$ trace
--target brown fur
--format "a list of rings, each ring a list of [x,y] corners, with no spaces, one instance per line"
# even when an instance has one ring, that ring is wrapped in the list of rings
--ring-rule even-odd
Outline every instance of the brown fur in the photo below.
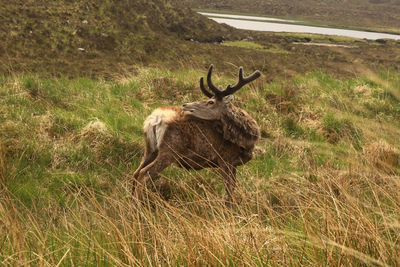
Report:
[[[247,112],[235,106],[231,102],[233,98],[232,94],[248,83],[262,75],[257,71],[248,77],[244,79],[241,67],[239,73],[239,82],[233,87],[228,86],[225,91],[218,91],[211,81],[212,64],[208,76],[208,86],[215,92],[214,96],[204,88],[203,79],[200,80],[200,86],[203,93],[211,99],[184,104],[183,108],[177,107],[165,107],[154,110],[144,123],[144,129],[146,140],[146,148],[144,156],[138,168],[134,174],[134,179],[133,191],[136,196],[141,192],[148,178],[152,178],[168,166],[174,163],[181,167],[189,169],[201,169],[209,167],[219,168],[225,184],[228,199],[232,201],[232,194],[236,185],[236,167],[241,165],[251,160],[255,144],[260,135],[259,127]]]
[[[228,140],[237,145],[244,148],[249,149],[253,149],[255,144],[258,140],[260,136],[260,131],[258,126],[254,119],[245,111],[229,103],[226,108],[222,112],[221,121],[223,129],[223,133],[224,139]]]
[[[146,137],[146,148],[145,154],[140,165],[134,174],[135,181],[134,188],[135,192],[141,191],[144,184],[148,178],[154,177],[165,168],[174,163],[179,166],[189,169],[201,169],[209,167],[216,167],[220,168],[226,187],[228,198],[232,198],[232,193],[236,184],[235,179],[236,167],[241,165],[251,160],[254,146],[254,142],[243,142],[245,136],[237,138],[243,145],[236,144],[224,138],[224,135],[231,137],[243,134],[243,130],[250,125],[254,127],[253,123],[244,123],[239,125],[240,127],[225,127],[230,133],[223,134],[224,130],[223,124],[218,120],[205,120],[196,118],[192,116],[184,115],[181,108],[177,107],[168,107],[176,111],[176,117],[168,123],[162,140],[157,149],[153,149]],[[258,135],[252,139],[258,140]],[[147,138],[149,133],[145,133]],[[258,134],[258,126],[256,131]]]

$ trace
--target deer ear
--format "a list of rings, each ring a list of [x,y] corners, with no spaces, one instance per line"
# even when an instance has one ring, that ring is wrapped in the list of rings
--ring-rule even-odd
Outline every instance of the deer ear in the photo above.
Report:
[[[223,101],[226,105],[227,104],[233,101],[234,100],[234,96],[232,95],[228,95],[224,97],[223,96]]]

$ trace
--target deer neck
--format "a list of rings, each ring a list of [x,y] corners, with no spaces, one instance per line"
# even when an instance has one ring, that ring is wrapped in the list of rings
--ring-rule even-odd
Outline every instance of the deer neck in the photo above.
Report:
[[[259,139],[260,133],[259,128],[257,124],[253,118],[245,111],[229,103],[222,113],[221,116],[221,123],[223,135],[224,139],[236,144],[241,147],[247,149],[253,149],[255,142]]]

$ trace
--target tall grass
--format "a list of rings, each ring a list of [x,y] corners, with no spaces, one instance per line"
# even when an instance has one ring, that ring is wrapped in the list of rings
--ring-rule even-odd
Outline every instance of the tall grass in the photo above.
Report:
[[[209,265],[216,266],[310,265],[363,265],[400,266],[400,179],[399,127],[395,110],[400,107],[394,94],[382,93],[397,90],[398,75],[381,75],[388,84],[384,86],[364,78],[341,81],[322,73],[310,73],[293,81],[259,82],[239,92],[236,103],[250,112],[261,126],[263,137],[259,144],[261,153],[238,171],[238,187],[235,204],[225,206],[222,180],[214,170],[186,171],[173,167],[166,169],[158,180],[149,183],[142,201],[133,201],[130,196],[132,174],[143,152],[142,122],[156,105],[178,104],[198,99],[197,78],[203,74],[196,71],[172,72],[159,69],[141,69],[138,74],[109,81],[82,79],[47,79],[35,76],[3,77],[0,83],[0,265],[77,266]],[[388,106],[378,113],[364,103],[378,101],[376,105]],[[344,102],[340,105],[331,97],[333,92]],[[329,130],[338,134],[334,142],[330,141]],[[229,81],[224,77],[216,77],[217,84]]]
[[[251,177],[244,187],[250,189],[241,191],[242,201],[228,209],[216,194],[207,190],[190,186],[180,181],[170,181],[174,186],[174,191],[184,192],[169,201],[162,199],[158,193],[148,192],[143,202],[132,202],[129,196],[129,186],[125,182],[118,185],[108,194],[85,187],[76,188],[76,184],[64,184],[64,193],[70,195],[72,204],[62,209],[56,206],[47,207],[48,216],[36,213],[35,208],[29,209],[10,196],[3,196],[0,210],[3,234],[1,259],[2,265],[20,265],[31,263],[42,265],[121,265],[262,265],[270,264],[285,265],[325,265],[369,265],[394,266],[399,264],[399,215],[400,201],[398,177],[378,174],[360,173],[356,170],[339,172],[330,170],[324,170],[302,176],[290,175],[283,177],[274,177],[269,181],[264,181],[262,176]]]

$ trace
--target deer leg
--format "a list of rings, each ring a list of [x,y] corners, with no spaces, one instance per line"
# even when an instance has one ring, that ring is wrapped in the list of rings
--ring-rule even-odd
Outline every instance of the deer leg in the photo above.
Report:
[[[157,157],[158,151],[152,149],[148,140],[146,138],[146,145],[144,155],[141,161],[141,162],[136,170],[133,175],[134,179],[137,179],[140,171],[142,169],[152,162]]]
[[[233,195],[236,185],[236,167],[225,163],[221,168],[220,166],[220,172],[223,179],[225,185],[225,189],[227,194],[227,202],[232,202],[233,200]]]
[[[149,178],[154,178],[163,170],[173,163],[175,160],[172,155],[165,154],[161,153],[157,153],[159,154],[156,157],[151,163],[144,167],[140,170],[137,176],[137,178],[134,182],[133,190],[133,194],[137,197],[139,197],[143,191],[144,188],[146,183]]]
[[[141,170],[151,163],[153,161],[154,161],[157,156],[157,152],[156,151],[151,153],[148,153],[146,150],[145,154],[142,159],[141,162],[133,175],[134,179],[137,179]]]

